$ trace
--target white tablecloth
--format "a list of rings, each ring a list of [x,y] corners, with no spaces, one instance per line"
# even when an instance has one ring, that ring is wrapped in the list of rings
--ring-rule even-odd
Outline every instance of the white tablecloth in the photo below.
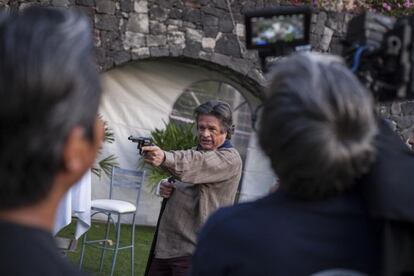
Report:
[[[75,238],[77,239],[89,229],[91,224],[91,172],[89,169],[86,174],[71,188],[69,190],[62,199],[60,203],[56,214],[55,223],[53,234],[57,234],[61,229],[70,224],[73,216],[78,217],[75,234]]]

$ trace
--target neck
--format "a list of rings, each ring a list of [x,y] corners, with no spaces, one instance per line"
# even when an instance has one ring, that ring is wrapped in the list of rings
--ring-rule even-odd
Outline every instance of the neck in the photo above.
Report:
[[[0,219],[6,221],[21,225],[39,228],[52,232],[55,220],[56,210],[61,199],[66,190],[61,188],[61,185],[53,185],[51,190],[45,199],[37,203],[30,205],[14,209],[0,211]]]

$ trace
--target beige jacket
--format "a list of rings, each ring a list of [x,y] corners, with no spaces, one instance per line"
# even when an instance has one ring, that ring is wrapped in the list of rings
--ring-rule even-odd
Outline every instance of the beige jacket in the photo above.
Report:
[[[233,204],[237,190],[241,175],[242,167],[242,162],[239,154],[235,148],[221,148],[214,151],[201,151],[191,150],[166,152],[166,158],[162,167],[170,172],[177,179],[176,188],[168,201],[160,222],[155,253],[155,258],[170,258],[188,256],[192,254],[195,248],[197,235],[201,227],[213,212],[220,207]]]

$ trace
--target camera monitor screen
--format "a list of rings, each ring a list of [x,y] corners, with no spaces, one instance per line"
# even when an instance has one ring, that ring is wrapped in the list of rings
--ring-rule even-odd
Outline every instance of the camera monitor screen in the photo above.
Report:
[[[308,44],[309,38],[309,34],[310,16],[307,9],[301,8],[284,9],[257,11],[246,15],[246,31],[247,47],[251,49],[278,47],[276,46],[287,45],[292,46]]]

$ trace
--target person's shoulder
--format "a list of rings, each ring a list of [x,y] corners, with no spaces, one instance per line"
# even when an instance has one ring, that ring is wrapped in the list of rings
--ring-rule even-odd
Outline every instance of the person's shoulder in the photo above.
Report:
[[[239,203],[235,205],[218,209],[207,221],[203,228],[204,235],[209,235],[215,232],[223,232],[228,231],[229,233],[233,233],[234,228],[238,228],[251,225],[251,222],[256,219],[260,219],[264,206],[268,205],[267,201],[271,200],[269,196],[265,197],[254,201]]]
[[[224,148],[220,148],[215,151],[221,155],[225,156],[226,158],[231,159],[234,163],[236,160],[236,162],[241,164],[242,162],[241,156],[240,155],[237,149],[233,147],[226,148],[222,147]]]
[[[52,235],[49,232],[42,229],[0,221],[0,241],[2,245],[0,252],[0,257],[3,261],[0,265],[0,269],[4,275],[78,275],[83,275],[81,271],[79,270],[68,261],[62,257],[54,242]]]

